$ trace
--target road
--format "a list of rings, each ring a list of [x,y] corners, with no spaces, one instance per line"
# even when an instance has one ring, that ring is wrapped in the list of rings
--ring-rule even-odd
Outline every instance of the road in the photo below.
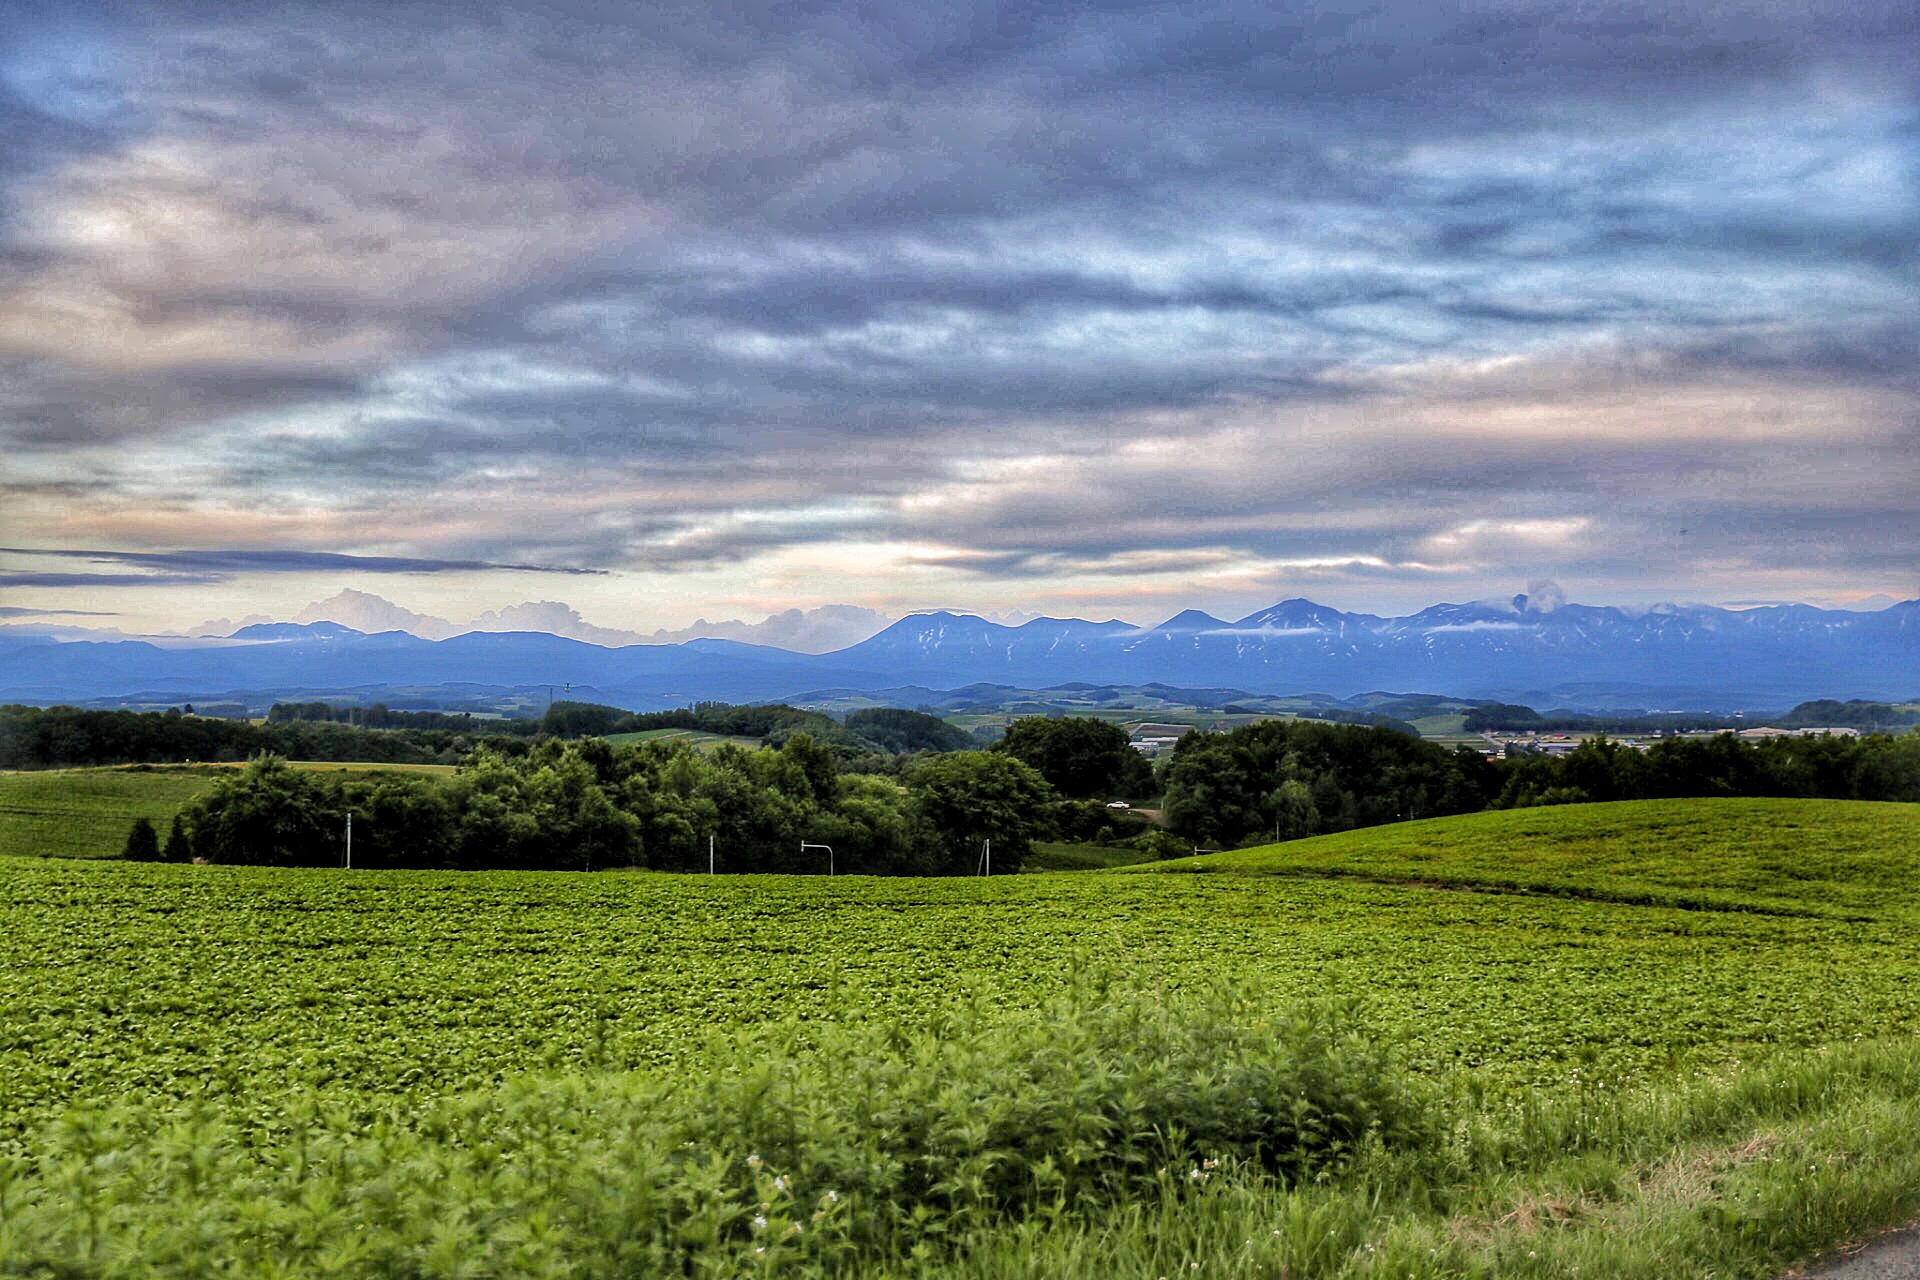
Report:
[[[1920,1280],[1920,1223],[1886,1233],[1841,1251],[1810,1270],[1797,1270],[1784,1280]]]

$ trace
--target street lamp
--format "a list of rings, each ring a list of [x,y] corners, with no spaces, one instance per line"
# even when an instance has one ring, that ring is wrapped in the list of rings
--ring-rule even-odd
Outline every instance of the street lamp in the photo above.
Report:
[[[799,847],[803,853],[809,849],[822,849],[827,851],[829,860],[829,873],[830,877],[834,875],[833,851],[830,845],[810,842],[802,840]]]

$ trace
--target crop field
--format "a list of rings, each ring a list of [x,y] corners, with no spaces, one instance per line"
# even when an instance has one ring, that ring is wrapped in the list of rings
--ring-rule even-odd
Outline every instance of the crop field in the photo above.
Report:
[[[567,1106],[540,1122],[583,1142],[580,1114],[669,1113],[685,1099],[632,1100],[653,1084],[528,1085],[540,1081],[726,1082],[774,1060],[823,1108],[858,1062],[897,1051],[927,1071],[934,1045],[990,1047],[1002,1024],[1073,1028],[1087,1010],[1219,1008],[1224,974],[1238,1018],[1325,1007],[1345,1032],[1388,1046],[1419,1087],[1466,1099],[1451,1141],[1529,1155],[1528,1190],[1479,1168],[1445,1196],[1451,1215],[1486,1213],[1496,1254],[1514,1233],[1499,1197],[1543,1196],[1529,1212],[1568,1224],[1563,1249],[1654,1166],[1697,1140],[1749,1143],[1730,1105],[1685,1090],[1742,1088],[1767,1107],[1825,1106],[1812,1120],[1779,1110],[1762,1145],[1830,1142],[1849,1148],[1847,1178],[1879,1177],[1877,1196],[1748,1242],[1757,1275],[1847,1229],[1911,1210],[1920,1191],[1920,1154],[1900,1144],[1915,1117],[1871,1110],[1913,1105],[1920,1011],[1920,806],[1731,800],[1592,806],[1475,815],[1088,875],[945,880],[325,871],[0,859],[0,1151],[35,1160],[77,1105],[137,1109],[112,1132],[147,1132],[178,1107],[241,1134],[218,1159],[273,1162],[290,1115],[342,1135],[464,1124],[445,1107]],[[1392,1177],[1339,1211],[1412,1195],[1402,1226],[1331,1227],[1341,1247],[1321,1263],[1288,1252],[1285,1275],[1390,1274],[1365,1259],[1409,1231],[1393,1258],[1457,1258],[1465,1228],[1420,1224],[1439,1194],[1427,1172],[1417,1196]],[[1282,1254],[1235,1269],[1188,1237],[1199,1219],[1165,1225],[1158,1253],[1107,1256],[1098,1215],[1054,1222],[1085,1256],[1040,1253],[1032,1274],[1133,1274],[1204,1255],[1214,1274],[1282,1275]],[[1742,1083],[1857,1043],[1894,1046],[1858,1070],[1874,1089]],[[1617,1099],[1617,1174],[1552,1165],[1598,1134],[1593,1099]],[[758,1263],[714,1237],[711,1265],[682,1260],[688,1274],[746,1274]],[[858,1275],[874,1254],[793,1254],[792,1266]],[[15,1194],[54,1204],[53,1174],[14,1165]],[[1316,1203],[1254,1179],[1235,1192],[1305,1213]],[[1238,1244],[1243,1222],[1205,1196],[1199,1212]],[[1788,1173],[1741,1158],[1720,1182]],[[1846,1104],[1860,1110],[1849,1135],[1818,1138]],[[1059,1052],[1041,1048],[1020,1079],[1043,1080]],[[1657,1249],[1644,1270],[1594,1265],[1580,1274],[1662,1274]],[[1688,1106],[1717,1117],[1660,1136]],[[1463,1261],[1418,1275],[1479,1274]],[[1108,1206],[1150,1212],[1133,1191]],[[756,1247],[745,1208],[737,1244]],[[954,1274],[1013,1274],[987,1262]]]
[[[1363,1021],[1404,1034],[1420,1071],[1471,1067],[1499,1085],[1550,1084],[1577,1062],[1617,1083],[1679,1066],[1739,1063],[1772,1049],[1920,1028],[1920,817],[1911,806],[1725,800],[1580,807],[1476,815],[1085,876],[945,880],[309,870],[5,861],[0,887],[0,1073],[9,1083],[0,1117],[16,1129],[70,1100],[121,1096],[266,1098],[289,1085],[402,1096],[491,1082],[533,1065],[659,1066],[686,1056],[711,1026],[788,1018],[915,1023],[958,1001],[1029,1007],[1062,990],[1076,969],[1103,968],[1176,992],[1224,969],[1256,979],[1275,1002],[1324,992],[1351,994]],[[1526,894],[1446,892],[1495,881]]]

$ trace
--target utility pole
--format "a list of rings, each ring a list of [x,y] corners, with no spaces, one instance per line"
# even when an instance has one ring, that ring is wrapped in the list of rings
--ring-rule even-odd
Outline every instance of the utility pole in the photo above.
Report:
[[[350,810],[346,817],[345,848],[345,868],[350,870],[352,865],[351,861],[352,849],[352,830],[353,816]]]
[[[715,874],[715,854],[714,850],[715,844],[714,835],[710,833],[709,840],[709,876]]]

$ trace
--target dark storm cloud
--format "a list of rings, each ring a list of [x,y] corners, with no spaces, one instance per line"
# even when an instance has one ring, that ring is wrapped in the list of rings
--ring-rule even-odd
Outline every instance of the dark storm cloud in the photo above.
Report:
[[[142,563],[152,573],[528,568],[532,559],[642,568],[741,561],[764,549],[869,536],[937,542],[982,575],[1124,571],[1138,552],[1429,560],[1489,508],[1530,520],[1590,517],[1588,563],[1628,563],[1664,525],[1729,554],[1858,555],[1874,572],[1920,547],[1920,531],[1878,497],[1883,476],[1913,477],[1919,46],[1910,4],[1329,3],[1269,5],[275,5],[21,6],[0,20],[0,409],[0,442],[47,470],[69,457],[102,508],[172,486],[177,506],[270,493],[323,510],[443,501],[455,542],[376,541],[471,557]],[[1607,378],[1577,376],[1583,360],[1656,370],[1663,421],[1687,422],[1691,394],[1727,409],[1715,432],[1635,431]],[[1808,430],[1746,439],[1740,397],[1847,435],[1828,457],[1880,470],[1849,486]],[[1472,413],[1492,401],[1477,433],[1405,431],[1409,404]],[[1502,362],[1563,372],[1523,395],[1454,372]],[[1132,468],[1101,456],[1182,437],[1196,446]],[[1529,424],[1588,411],[1599,438]],[[1206,467],[1206,448],[1243,450],[1240,467]],[[1336,424],[1267,449],[1302,421]],[[1054,471],[993,468],[1057,456]]]
[[[0,586],[50,589],[59,588],[97,589],[101,588],[210,585],[225,580],[226,575],[202,573],[108,574],[69,573],[53,571],[0,571]]]
[[[202,574],[225,576],[241,573],[304,573],[347,570],[360,573],[432,574],[449,572],[502,571],[579,574],[595,571],[562,567],[424,558],[353,555],[336,553],[284,550],[200,550],[161,552],[127,552],[92,549],[57,549],[0,547],[0,554],[81,559],[94,562],[132,565],[171,575]]]

